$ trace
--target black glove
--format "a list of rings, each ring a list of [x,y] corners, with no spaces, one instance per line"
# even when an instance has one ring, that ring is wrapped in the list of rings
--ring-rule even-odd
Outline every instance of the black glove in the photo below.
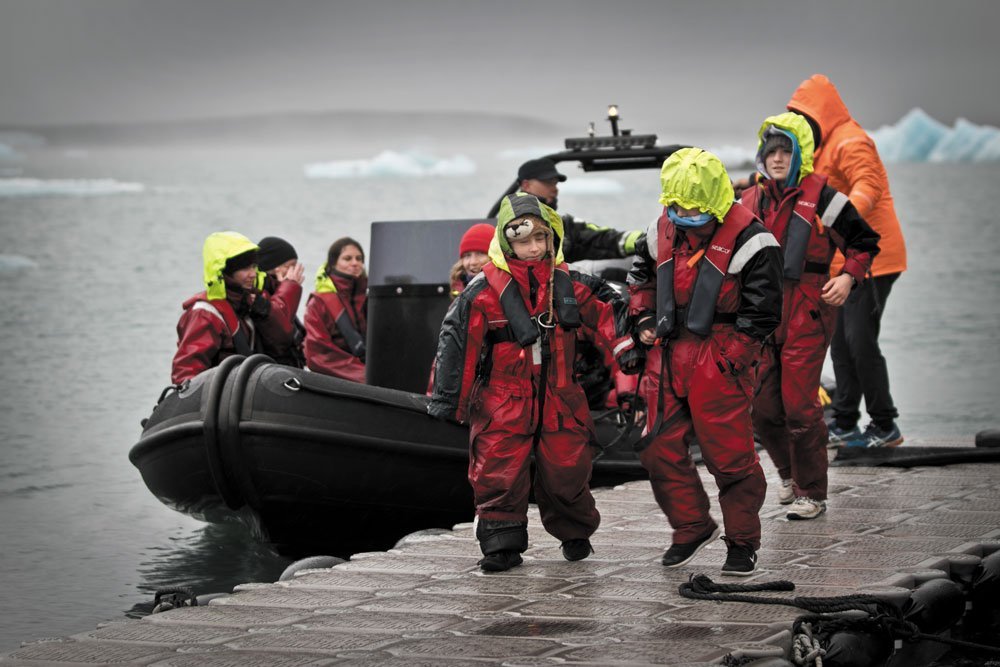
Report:
[[[645,361],[645,351],[637,345],[619,354],[616,359],[623,374],[629,375],[638,374],[641,370]]]
[[[649,255],[649,251],[646,233],[642,233],[636,240],[634,245],[635,251],[635,255],[642,257],[646,257]]]
[[[254,320],[263,320],[267,319],[271,311],[271,304],[268,298],[263,295],[258,293],[255,297],[249,309],[249,315]]]

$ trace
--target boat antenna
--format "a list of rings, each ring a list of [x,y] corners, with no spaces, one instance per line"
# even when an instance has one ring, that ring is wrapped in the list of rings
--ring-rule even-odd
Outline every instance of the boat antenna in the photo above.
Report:
[[[613,136],[619,136],[619,130],[618,123],[620,119],[618,108],[618,105],[614,104],[610,104],[608,107],[608,113],[607,120],[610,122]]]

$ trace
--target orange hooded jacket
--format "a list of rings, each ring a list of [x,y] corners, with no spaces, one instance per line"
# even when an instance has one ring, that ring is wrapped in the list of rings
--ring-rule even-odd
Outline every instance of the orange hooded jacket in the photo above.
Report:
[[[906,252],[904,238],[896,215],[886,172],[873,141],[852,117],[832,82],[823,74],[815,74],[803,82],[793,94],[786,109],[808,116],[817,123],[821,132],[820,143],[814,152],[814,171],[828,176],[828,185],[846,194],[864,219],[882,237],[879,243],[880,251],[872,264],[872,276],[900,273],[906,269]],[[831,267],[831,275],[838,275],[845,259],[838,251]]]

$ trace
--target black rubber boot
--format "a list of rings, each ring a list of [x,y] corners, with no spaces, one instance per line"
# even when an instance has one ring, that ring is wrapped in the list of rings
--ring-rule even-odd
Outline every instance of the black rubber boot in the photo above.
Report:
[[[478,563],[482,571],[487,572],[499,572],[506,571],[523,563],[520,553],[510,550],[504,550],[489,554],[484,556]]]
[[[581,538],[564,541],[561,546],[563,557],[568,561],[577,561],[585,559],[594,552],[591,542],[586,538]]]
[[[480,520],[477,526],[476,535],[485,558],[479,561],[480,568],[485,572],[496,572],[505,571],[519,565],[523,562],[521,555],[527,548],[527,524],[523,522],[487,520]]]

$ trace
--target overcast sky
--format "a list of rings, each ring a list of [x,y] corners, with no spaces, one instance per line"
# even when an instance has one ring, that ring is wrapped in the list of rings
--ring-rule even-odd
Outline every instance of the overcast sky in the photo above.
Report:
[[[423,110],[443,109],[509,112],[567,123],[597,119],[610,101],[621,105],[625,123],[638,131],[723,124],[755,128],[765,116],[780,110],[800,80],[823,71],[835,82],[855,116],[868,128],[894,122],[914,106],[949,124],[959,117],[1000,126],[1000,3],[995,0],[648,0],[423,1],[411,0],[343,2],[310,0],[0,0],[0,124],[142,121],[303,110],[370,109]]]

